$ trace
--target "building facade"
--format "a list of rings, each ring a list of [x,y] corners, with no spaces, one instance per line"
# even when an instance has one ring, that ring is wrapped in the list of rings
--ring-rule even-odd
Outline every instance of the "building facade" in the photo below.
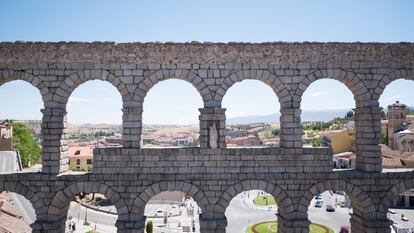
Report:
[[[398,101],[395,101],[397,102],[393,104],[388,106],[388,145],[389,145],[391,149],[396,150],[397,145],[396,144],[396,140],[394,139],[395,133],[396,133],[405,129],[404,128],[406,123],[407,109],[407,105],[403,104]]]
[[[352,129],[348,129],[331,132],[329,134],[320,136],[320,139],[323,145],[326,146],[331,147],[333,151],[333,154],[354,151],[355,139],[355,133],[353,129],[351,128]]]
[[[69,161],[69,170],[76,171],[82,171],[86,172],[88,171],[92,171],[93,165],[93,148],[89,146],[72,146],[74,147],[69,147],[68,153],[70,154],[68,155]]]
[[[7,121],[3,121],[5,122],[0,123],[0,151],[8,151],[12,150],[13,144],[13,129],[12,122]]]

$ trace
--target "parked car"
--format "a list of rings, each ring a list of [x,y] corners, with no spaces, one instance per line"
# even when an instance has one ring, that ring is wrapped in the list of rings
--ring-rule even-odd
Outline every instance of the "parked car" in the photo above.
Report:
[[[157,209],[155,216],[158,217],[163,217],[164,216],[164,212],[163,209]]]
[[[322,200],[322,196],[321,195],[317,195],[315,199],[318,200]]]
[[[327,205],[326,207],[326,211],[329,212],[334,212],[335,211],[335,207],[332,205]]]
[[[347,207],[347,203],[344,201],[343,201],[340,203],[340,207],[343,208]]]
[[[323,201],[316,201],[315,206],[315,207],[320,208],[323,206]]]

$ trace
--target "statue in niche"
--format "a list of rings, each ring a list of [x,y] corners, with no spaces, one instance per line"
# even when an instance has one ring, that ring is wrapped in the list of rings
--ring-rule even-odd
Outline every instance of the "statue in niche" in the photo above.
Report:
[[[216,128],[216,124],[214,122],[209,128],[209,142],[210,148],[214,148],[213,149],[218,147],[217,140],[218,142],[218,133]]]

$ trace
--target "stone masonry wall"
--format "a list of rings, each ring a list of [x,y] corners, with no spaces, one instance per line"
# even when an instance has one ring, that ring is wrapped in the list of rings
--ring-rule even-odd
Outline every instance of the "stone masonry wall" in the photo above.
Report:
[[[69,202],[80,192],[94,192],[103,194],[116,205],[118,216],[117,227],[119,232],[143,232],[145,223],[144,208],[151,197],[163,191],[182,191],[190,194],[201,207],[200,228],[202,233],[224,232],[227,224],[225,210],[233,197],[246,190],[260,189],[272,194],[276,199],[278,206],[279,232],[309,232],[309,223],[307,212],[310,201],[316,195],[326,190],[342,190],[350,195],[354,211],[351,217],[352,232],[390,232],[387,210],[401,191],[414,187],[414,172],[383,172],[381,154],[379,146],[381,120],[378,100],[387,85],[396,79],[414,79],[414,44],[408,43],[391,44],[371,43],[262,43],[258,44],[242,43],[132,43],[118,44],[107,42],[86,43],[72,42],[47,43],[39,42],[1,42],[0,47],[0,85],[15,80],[23,80],[30,83],[40,91],[44,105],[42,123],[42,172],[0,174],[0,189],[21,194],[31,201],[36,211],[37,220],[32,226],[34,232],[63,232]],[[71,94],[78,86],[90,80],[101,80],[111,83],[122,95],[123,127],[123,147],[98,149],[94,150],[94,171],[90,173],[72,173],[67,171],[66,105]],[[327,148],[302,148],[301,107],[302,94],[313,82],[325,78],[338,80],[352,92],[355,100],[356,160],[356,170],[333,171],[331,167],[332,151]],[[140,149],[143,105],[146,94],[157,83],[167,79],[179,79],[191,83],[203,99],[203,106],[196,106],[200,112],[200,147],[176,149]],[[226,115],[221,103],[227,91],[233,84],[248,79],[259,80],[272,88],[278,99],[281,114],[280,121],[281,130],[280,147],[264,148],[226,148],[224,134]],[[217,148],[210,148],[209,130],[214,125],[218,133]]]

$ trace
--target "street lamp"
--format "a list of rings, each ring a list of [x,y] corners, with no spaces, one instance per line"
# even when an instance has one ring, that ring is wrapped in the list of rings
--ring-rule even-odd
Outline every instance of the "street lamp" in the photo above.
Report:
[[[88,225],[87,217],[87,213],[88,207],[89,206],[85,205],[85,214],[84,225]]]

